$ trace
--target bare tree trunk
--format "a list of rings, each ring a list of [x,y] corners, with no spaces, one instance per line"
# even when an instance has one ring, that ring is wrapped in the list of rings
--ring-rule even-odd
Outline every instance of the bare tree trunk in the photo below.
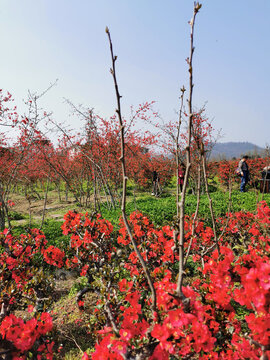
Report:
[[[108,197],[104,181],[103,182],[103,177],[101,176],[99,176],[99,178],[101,181],[101,185],[103,189],[104,194],[106,199],[107,204],[109,209],[111,209],[111,204]]]
[[[97,192],[96,185],[97,187],[96,180],[96,174],[94,169],[93,188],[94,186],[94,211],[97,211],[97,205],[98,201],[97,196]]]
[[[88,173],[87,180],[87,184],[86,195],[85,204],[86,208],[90,206],[90,199],[91,195],[89,194],[91,194],[90,187],[90,177]]]
[[[107,193],[108,191],[108,195],[109,193],[111,199],[111,203],[114,209],[115,209],[115,202],[113,194],[111,190],[110,186],[106,180],[105,182],[105,179],[104,175],[101,171],[100,169],[99,173],[100,171],[100,177],[103,185],[104,191],[106,195],[106,200],[107,198]],[[106,191],[107,189],[107,192]]]
[[[2,232],[5,228],[5,221],[6,217],[5,208],[5,203],[3,195],[4,192],[3,187],[1,182],[0,185],[0,216],[0,229]]]
[[[4,206],[1,206],[0,211],[0,229],[2,232],[5,228],[5,213],[3,207]]]
[[[183,106],[184,94],[186,90],[184,86],[183,86],[181,90],[181,102],[179,116],[178,124],[177,128],[176,145],[176,171],[177,191],[176,198],[177,214],[177,218],[179,218],[180,214],[180,193],[179,174],[179,145],[180,129],[182,121],[182,112]]]
[[[50,179],[51,178],[47,177],[47,180],[45,192],[44,201],[42,215],[42,219],[40,227],[41,230],[42,228],[44,223],[46,210],[47,201],[48,191],[49,187]]]
[[[61,184],[59,181],[56,186],[57,188],[59,202],[61,203],[62,199],[61,198]]]
[[[5,223],[7,219],[9,229],[11,232],[11,226],[9,214],[8,208],[3,194],[5,193],[2,184],[0,184],[0,204],[1,202],[0,209],[0,230],[4,230],[5,228]]]
[[[136,195],[136,185],[134,185],[133,192],[134,207],[135,210],[137,210]]]
[[[214,236],[214,240],[218,250],[219,255],[220,253],[219,243],[217,237],[216,225],[216,221],[215,217],[212,203],[212,199],[209,192],[207,175],[206,170],[206,165],[205,152],[203,148],[202,150],[202,163],[203,171],[205,186],[206,193],[209,201],[209,205],[212,223],[213,230]]]
[[[25,197],[28,202],[28,206],[29,220],[29,228],[31,228],[32,220],[32,216],[31,201],[31,197],[27,192],[27,187],[25,187]]]
[[[65,202],[68,202],[68,186],[69,185],[65,184]],[[79,200],[78,198],[77,200]]]
[[[36,190],[33,183],[32,184],[32,181],[30,185],[32,193],[36,195],[39,200],[41,200],[41,198],[39,194]]]
[[[109,30],[110,29],[106,28],[106,32],[108,36],[109,40],[112,62],[111,74],[112,74],[114,82],[117,103],[117,107],[116,114],[117,112],[120,127],[121,139],[121,155],[120,160],[122,168],[123,182],[123,188],[122,203],[121,208],[123,220],[134,249],[143,269],[149,288],[151,292],[152,306],[152,316],[154,319],[154,312],[156,312],[156,293],[150,273],[142,256],[137,246],[135,239],[134,239],[127,219],[126,212],[126,193],[127,179],[126,171],[125,154],[124,127],[122,119],[120,99],[121,99],[116,78],[115,64],[117,57],[113,53],[113,49]]]
[[[184,276],[184,227],[185,205],[185,199],[188,179],[191,166],[191,156],[190,151],[191,141],[191,137],[193,118],[192,99],[194,83],[193,85],[193,69],[192,64],[194,49],[193,45],[194,33],[195,18],[201,7],[200,3],[194,3],[194,9],[193,16],[190,22],[191,29],[190,38],[190,55],[187,61],[189,68],[189,98],[188,102],[189,112],[188,135],[187,145],[186,152],[186,169],[184,179],[182,194],[180,205],[179,230],[179,272],[177,282],[177,289],[176,291],[178,296],[185,301],[186,299],[182,291],[183,280]]]
[[[10,231],[10,233],[12,229],[10,220],[9,211],[5,201],[3,203],[3,208],[5,213],[5,217],[8,223],[8,227]]]
[[[199,163],[198,167],[198,171],[197,190],[197,201],[196,208],[192,222],[192,227],[191,236],[189,244],[185,258],[184,262],[184,266],[186,266],[187,260],[189,256],[191,249],[192,244],[194,239],[195,233],[195,229],[196,223],[198,216],[199,207],[200,203],[201,187],[201,168]]]

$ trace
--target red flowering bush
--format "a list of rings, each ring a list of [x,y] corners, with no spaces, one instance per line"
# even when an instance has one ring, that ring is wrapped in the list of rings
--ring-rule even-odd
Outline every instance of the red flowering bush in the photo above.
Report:
[[[72,269],[78,271],[78,275],[87,277],[87,286],[77,294],[77,304],[82,309],[84,304],[82,300],[84,294],[89,291],[97,288],[95,284],[99,280],[95,277],[101,273],[106,274],[109,280],[113,266],[111,259],[114,253],[114,248],[111,236],[113,228],[110,222],[101,218],[99,214],[93,214],[91,217],[88,213],[84,214],[70,211],[64,216],[65,221],[62,226],[63,234],[70,236],[70,248],[62,250],[54,246],[49,246],[43,253],[46,262],[59,268],[64,267],[69,270]]]
[[[48,313],[37,314],[29,320],[24,320],[14,315],[13,310],[28,303],[24,298],[24,294],[32,298],[35,305],[40,299],[38,288],[42,289],[44,280],[38,283],[32,282],[37,270],[33,266],[37,256],[42,258],[49,264],[59,268],[78,269],[79,274],[86,277],[88,282],[85,288],[79,291],[77,299],[80,310],[84,308],[83,295],[90,290],[98,295],[98,301],[92,313],[93,331],[98,339],[92,355],[84,353],[83,359],[123,359],[142,358],[151,360],[176,358],[221,359],[259,359],[270,355],[270,305],[269,218],[270,210],[266,203],[262,201],[255,214],[247,212],[231,213],[225,218],[218,219],[219,247],[215,247],[213,230],[201,221],[193,222],[193,217],[185,217],[186,250],[190,244],[190,257],[187,262],[186,272],[191,276],[184,279],[183,292],[186,302],[177,295],[178,260],[178,240],[171,226],[156,227],[144,214],[133,212],[128,219],[135,242],[150,272],[156,295],[155,309],[141,265],[122,220],[116,237],[110,223],[99,216],[68,212],[62,225],[63,233],[70,236],[70,248],[60,249],[54,246],[46,247],[46,240],[43,234],[37,230],[33,230],[27,235],[15,237],[6,232],[1,235],[2,252],[0,256],[1,266],[1,302],[7,311],[0,324],[0,336],[6,349],[19,358],[25,358],[29,351],[34,351],[38,359],[53,358],[53,342],[48,342],[45,335],[52,329],[52,319]]]
[[[92,269],[101,266],[105,262],[110,260],[113,247],[111,239],[111,234],[113,230],[113,227],[110,222],[101,218],[100,214],[96,214],[89,216],[87,212],[85,215],[78,213],[69,211],[64,217],[65,221],[62,226],[63,234],[70,235],[70,248],[66,256],[65,265],[69,268],[77,268],[81,271],[81,276],[87,276],[87,274],[91,277],[90,273]]]
[[[134,358],[138,356],[150,359],[163,359],[193,357],[201,359],[241,359],[245,358],[259,359],[270,355],[270,300],[269,223],[269,207],[263,203],[259,205],[257,214],[245,213],[229,214],[229,220],[220,218],[220,230],[223,234],[219,248],[203,254],[202,249],[209,248],[213,245],[213,232],[201,222],[197,222],[195,234],[196,240],[192,249],[194,260],[202,263],[197,265],[197,274],[190,286],[183,286],[184,296],[189,299],[188,307],[176,295],[176,287],[174,265],[178,258],[175,250],[172,228],[156,229],[145,216],[139,213],[133,213],[129,220],[136,241],[147,264],[150,268],[157,296],[157,307],[152,318],[151,313],[151,301],[138,260],[131,247],[125,266],[129,273],[128,277],[121,279],[118,283],[119,294],[115,303],[114,296],[106,294],[106,302],[110,304],[111,323],[98,332],[99,341],[91,359],[102,359],[105,353],[109,359]],[[124,227],[119,230],[118,243],[127,250],[131,244]],[[185,228],[187,239],[190,235],[190,224],[188,218]],[[102,310],[99,300],[98,312]],[[238,245],[234,240],[241,239]]]
[[[35,342],[41,339],[45,335],[52,330],[53,326],[52,320],[51,316],[47,313],[42,313],[39,317],[34,317],[26,322],[12,314],[4,318],[0,326],[0,334],[6,347],[8,344],[12,351],[12,359],[26,359],[26,354],[29,350],[33,351],[33,347],[36,346],[37,358],[39,360],[44,359],[44,354],[47,359],[53,359],[53,348],[54,342],[50,342],[43,339],[40,341],[41,345]]]
[[[28,352],[35,353],[38,359],[42,359],[45,353],[47,359],[52,359],[52,352],[53,342],[48,342],[45,335],[52,330],[53,325],[51,316],[46,312],[42,312],[47,303],[49,303],[52,286],[52,279],[46,276],[42,268],[38,265],[42,258],[47,242],[43,233],[36,229],[32,229],[26,235],[14,236],[6,230],[0,234],[0,302],[1,306],[0,321],[0,341],[2,353],[8,356],[12,355],[12,359],[26,359]],[[35,316],[25,322],[21,317],[15,316],[14,312],[18,310],[24,310],[27,305],[33,308],[35,304]]]
[[[39,297],[39,293],[47,291],[48,283],[43,275],[43,270],[41,267],[37,267],[38,263],[38,255],[41,259],[41,253],[45,252],[45,247],[47,243],[44,234],[37,229],[31,229],[27,234],[23,234],[19,236],[14,236],[7,230],[0,234],[0,244],[2,251],[0,254],[0,302],[7,301],[9,302],[9,308],[16,308],[18,302],[24,302],[24,297],[28,297],[30,296],[34,304]]]
[[[63,266],[63,260],[65,256],[65,253],[58,248],[53,246],[50,246],[46,249],[45,249],[43,254],[44,256],[45,261],[49,264],[56,266],[60,268]]]
[[[208,166],[209,170],[213,175],[217,175],[221,183],[222,183],[229,187],[229,181],[235,182],[239,182],[239,176],[234,172],[238,166],[239,160],[223,160],[219,162],[210,162]],[[257,181],[262,178],[262,172],[264,167],[269,165],[269,156],[264,158],[248,159],[248,164],[249,166],[251,185],[256,186]]]

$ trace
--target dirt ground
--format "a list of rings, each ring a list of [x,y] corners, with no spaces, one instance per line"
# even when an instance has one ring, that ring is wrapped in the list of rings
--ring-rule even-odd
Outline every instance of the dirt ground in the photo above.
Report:
[[[9,199],[16,204],[11,208],[11,213],[16,213],[22,215],[24,219],[16,220],[12,220],[19,224],[23,224],[28,222],[31,213],[32,221],[37,223],[41,222],[44,206],[44,199],[38,199],[38,197],[33,197],[30,199],[26,199],[25,196],[17,194],[12,194]],[[62,220],[64,215],[68,210],[78,208],[78,207],[74,199],[71,198],[67,201],[62,200],[60,203],[57,193],[51,191],[48,195],[47,201],[45,209],[45,219],[49,219]]]

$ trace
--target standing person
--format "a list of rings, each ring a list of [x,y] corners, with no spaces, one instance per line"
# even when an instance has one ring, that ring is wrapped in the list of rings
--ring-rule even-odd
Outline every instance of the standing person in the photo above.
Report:
[[[246,161],[247,161],[248,157],[247,155],[244,155],[242,159],[239,162],[239,163],[238,167],[240,172],[241,177],[241,181],[240,190],[241,192],[245,192],[246,191],[245,188],[246,185],[249,180],[249,169],[248,165]]]
[[[180,187],[180,191],[182,192],[184,180],[185,172],[186,168],[184,163],[182,161],[179,166],[178,173],[178,183]]]
[[[159,176],[156,170],[154,170],[152,176],[152,182],[153,186],[152,195],[158,196],[156,195],[158,195],[159,181]]]

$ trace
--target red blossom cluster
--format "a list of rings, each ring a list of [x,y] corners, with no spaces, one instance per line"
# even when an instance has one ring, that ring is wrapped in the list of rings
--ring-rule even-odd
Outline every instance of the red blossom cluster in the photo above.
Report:
[[[46,249],[43,254],[44,256],[45,261],[49,264],[56,266],[59,268],[62,268],[63,264],[63,260],[65,256],[65,253],[58,248],[52,245],[47,248]]]
[[[111,258],[113,249],[114,249],[111,239],[113,228],[109,221],[101,218],[100,214],[95,214],[91,216],[87,213],[85,214],[69,211],[64,217],[65,220],[62,226],[63,234],[70,236],[70,247],[67,252],[52,245],[45,249],[43,253],[45,261],[49,264],[60,268],[64,266],[68,269],[77,269],[81,276],[86,276],[91,284],[94,274],[105,265],[107,266]],[[81,298],[78,298],[78,303],[82,304]]]
[[[0,302],[1,306],[0,325],[0,336],[1,350],[5,349],[3,353],[12,354],[12,359],[22,360],[27,358],[29,351],[36,353],[38,359],[43,359],[45,355],[47,359],[53,359],[53,342],[48,341],[45,335],[52,330],[53,325],[51,317],[49,313],[40,311],[37,306],[40,301],[42,296],[46,296],[50,291],[50,287],[41,267],[39,270],[36,262],[38,257],[42,258],[47,242],[43,233],[37,229],[30,229],[27,235],[14,236],[6,229],[0,236]],[[34,309],[32,304],[36,304],[35,315],[29,320],[25,321],[20,317],[14,315],[14,311],[23,309],[27,306]]]
[[[0,235],[0,243],[4,251],[1,252],[0,257],[0,280],[4,283],[11,276],[12,280],[12,284],[9,280],[9,288],[16,287],[18,291],[24,290],[25,287],[31,278],[32,278],[35,271],[33,264],[34,255],[44,251],[47,241],[45,238],[44,234],[37,229],[31,229],[27,235],[23,234],[18,237],[13,236],[7,229],[2,233]]]
[[[146,262],[150,268],[157,296],[157,307],[154,318],[149,317],[151,301],[147,296],[147,287],[142,278],[142,271],[132,247],[125,268],[130,272],[129,279],[125,278],[118,282],[120,307],[110,306],[117,325],[117,333],[114,326],[107,327],[97,332],[100,339],[92,356],[93,360],[101,359],[105,353],[107,359],[119,359],[123,356],[130,356],[141,353],[142,347],[150,360],[169,360],[171,355],[177,358],[196,356],[200,359],[259,359],[270,355],[270,317],[270,272],[269,251],[270,247],[269,230],[269,208],[265,203],[261,203],[256,214],[244,213],[228,214],[229,219],[220,219],[220,231],[224,230],[219,250],[215,249],[204,255],[202,250],[213,245],[213,233],[199,221],[195,233],[196,240],[192,252],[193,257],[196,262],[197,273],[191,285],[183,288],[184,296],[190,300],[188,309],[176,295],[176,285],[173,264],[177,260],[171,228],[157,229],[146,217],[139,213],[131,214],[129,221],[137,243]],[[124,227],[119,230],[118,243],[126,248],[130,246],[130,241]],[[187,218],[186,229],[186,237],[190,236],[190,223]],[[85,353],[83,359],[91,358]],[[241,233],[244,225],[245,232]],[[226,224],[226,229],[221,228]],[[245,245],[241,247],[242,241]]]
[[[12,104],[14,100],[12,96],[9,92],[4,93],[3,89],[0,89],[0,122],[2,125],[15,127],[16,123],[17,123],[18,119],[17,107]]]
[[[42,313],[39,318],[33,318],[25,322],[21,319],[12,314],[4,318],[0,326],[0,333],[3,340],[7,340],[14,345],[18,352],[13,352],[13,359],[24,359],[19,355],[31,350],[35,343],[41,336],[45,335],[53,329],[53,323],[50,314],[46,313]],[[39,346],[37,350],[38,352],[42,353],[46,352],[47,359],[52,359],[53,357],[52,349],[54,343],[45,342],[45,343]],[[42,355],[38,354],[36,359],[42,359]]]

